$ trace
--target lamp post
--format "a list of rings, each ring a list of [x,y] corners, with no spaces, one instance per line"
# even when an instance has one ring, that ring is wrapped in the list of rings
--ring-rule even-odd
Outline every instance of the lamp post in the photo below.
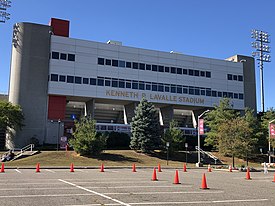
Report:
[[[205,111],[200,115],[198,117],[197,126],[198,140],[198,148],[197,146],[198,154],[198,162],[196,163],[196,167],[201,167],[202,165],[200,159],[201,159],[200,154],[200,136],[199,125],[199,121],[202,116],[206,113],[210,111],[211,110],[207,110]]]
[[[269,148],[268,146],[269,150],[269,154],[268,152],[269,158],[269,166],[271,163],[271,153],[270,155],[271,151],[271,122],[272,124],[275,120],[275,119],[274,119],[270,121],[268,126],[269,126],[268,130],[269,128]]]

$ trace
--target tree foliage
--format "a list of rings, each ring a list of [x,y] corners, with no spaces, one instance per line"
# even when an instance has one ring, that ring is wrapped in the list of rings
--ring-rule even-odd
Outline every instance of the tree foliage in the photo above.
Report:
[[[83,117],[78,121],[75,122],[75,130],[73,134],[75,138],[70,140],[70,143],[73,147],[76,152],[81,155],[95,155],[100,154],[105,147],[106,145],[106,137],[100,133],[96,133],[96,127],[94,119],[93,121],[88,115],[87,117]]]
[[[0,101],[0,128],[7,128],[15,129],[19,128],[20,129],[24,126],[23,122],[24,120],[24,116],[21,107],[18,105],[12,105],[12,103],[5,101]]]
[[[275,110],[274,108],[270,108],[261,116],[260,123],[262,133],[261,136],[263,142],[264,140],[266,146],[267,144],[268,146],[269,136],[269,122],[270,122],[275,119]],[[271,138],[271,146],[274,147],[275,147],[275,139]],[[275,120],[274,122],[271,124],[275,124]]]
[[[212,146],[216,149],[218,148],[219,142],[219,138],[217,134],[218,134],[219,126],[223,123],[231,120],[235,118],[237,114],[232,108],[232,105],[230,104],[230,100],[226,98],[220,100],[220,104],[215,106],[213,110],[206,114],[205,121],[206,125],[211,129],[209,130],[211,131],[207,132],[207,137],[205,138],[205,142],[207,146]]]
[[[154,150],[155,149],[159,148],[161,142],[160,135],[160,127],[158,114],[152,103],[149,102],[144,98],[143,97],[139,104],[136,108],[135,111],[135,115],[132,120],[131,125],[131,131],[132,135],[131,137],[130,148],[136,150],[140,150],[143,152],[150,152]]]
[[[175,150],[176,151],[183,147],[182,146],[185,141],[185,137],[184,139],[183,136],[182,131],[178,128],[178,124],[177,121],[173,120],[172,120],[169,125],[169,128],[166,130],[162,139],[162,141],[165,146],[166,142],[169,142],[169,150],[172,154]]]

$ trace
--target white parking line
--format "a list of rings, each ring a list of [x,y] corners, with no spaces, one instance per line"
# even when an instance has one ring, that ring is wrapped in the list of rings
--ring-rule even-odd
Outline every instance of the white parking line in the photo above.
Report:
[[[53,173],[57,173],[55,171],[48,169],[44,169],[47,171]]]
[[[94,194],[52,194],[48,195],[8,195],[0,196],[0,200],[2,198],[25,198],[40,197],[56,197],[71,196],[87,196],[96,195]]]
[[[180,185],[164,186],[155,185],[149,186],[137,186],[133,185],[135,186],[118,186],[108,187],[110,186],[106,187],[87,187],[85,188],[96,189],[105,188],[112,189],[116,189],[131,188],[189,188],[193,186],[189,185]]]
[[[23,173],[17,169],[15,169],[15,171],[21,174]]]
[[[58,180],[62,182],[78,188],[86,191],[97,195],[100,196],[109,200],[111,200],[122,205],[128,206],[132,206],[131,205],[123,202],[116,199],[114,199],[101,193],[96,192],[92,190],[90,190],[86,188],[82,187],[70,182],[60,179]]]
[[[119,193],[103,193],[106,195],[148,195],[153,194],[151,195],[156,194],[215,194],[224,193],[224,191],[184,191],[186,192],[182,191],[178,191],[172,192],[168,191],[166,192],[137,192],[129,193],[131,192]]]

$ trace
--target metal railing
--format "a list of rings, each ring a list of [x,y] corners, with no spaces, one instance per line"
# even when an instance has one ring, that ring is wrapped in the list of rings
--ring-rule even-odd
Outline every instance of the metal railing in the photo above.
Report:
[[[218,158],[215,156],[210,152],[205,151],[200,148],[199,150],[198,150],[198,146],[194,147],[196,148],[196,150],[200,152],[201,154],[206,155],[215,161],[215,165],[217,162]]]
[[[22,154],[26,151],[31,151],[32,153],[34,146],[34,144],[30,144],[20,149],[20,153]]]

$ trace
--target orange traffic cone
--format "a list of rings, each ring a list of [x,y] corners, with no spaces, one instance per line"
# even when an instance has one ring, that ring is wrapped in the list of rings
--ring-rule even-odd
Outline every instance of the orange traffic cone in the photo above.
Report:
[[[183,168],[183,172],[187,172],[186,163],[184,163]]]
[[[104,164],[102,163],[101,165],[100,172],[104,172]]]
[[[40,165],[41,164],[37,163],[36,168],[36,172],[39,173],[40,171]]]
[[[75,164],[71,163],[70,170],[70,172],[74,172],[74,165]]]
[[[272,182],[275,182],[275,175],[274,173],[274,177]]]
[[[132,172],[136,172],[136,165],[134,163],[132,166]]]
[[[232,165],[229,165],[229,172],[232,172]]]
[[[0,172],[2,173],[6,172],[4,170],[4,163],[2,163]]]
[[[248,166],[247,168],[246,177],[247,180],[251,180],[250,174],[250,170]]]
[[[162,172],[160,163],[158,163],[158,172]]]
[[[154,168],[152,178],[151,180],[153,181],[157,181],[158,180],[157,177],[156,172],[156,168]]]
[[[178,171],[179,170],[176,170],[173,184],[180,184],[179,180]]]
[[[209,189],[207,186],[205,172],[202,177],[202,184],[200,189]]]
[[[212,169],[210,163],[208,166],[208,172],[212,172]]]

